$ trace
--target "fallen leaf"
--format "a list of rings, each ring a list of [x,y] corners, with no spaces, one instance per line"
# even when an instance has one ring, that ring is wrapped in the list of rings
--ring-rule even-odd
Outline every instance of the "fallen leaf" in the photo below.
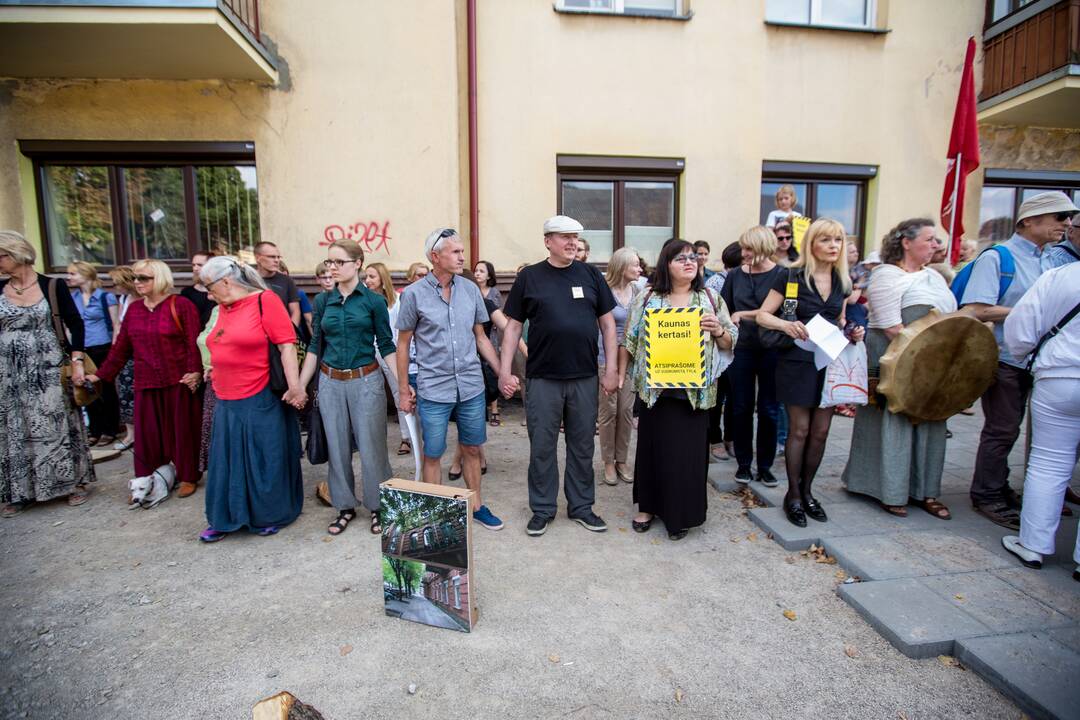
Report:
[[[836,558],[829,556],[823,555],[816,558],[815,562],[821,564],[836,564],[837,562]]]
[[[627,529],[624,527],[619,527],[618,530],[619,532],[623,532],[623,533],[627,532]]]
[[[746,538],[747,540],[752,542],[756,541],[757,537],[757,533],[755,532],[751,532],[753,533],[748,534]]]
[[[837,570],[834,575],[836,579],[843,580],[847,578],[845,571],[841,570]]]
[[[333,538],[329,537],[324,537],[322,540],[322,542],[327,543],[331,542]]]
[[[734,543],[738,543],[742,539],[741,536],[733,536],[729,538],[730,542]]]
[[[653,538],[651,541],[651,544],[655,545],[659,545],[661,543],[660,542],[657,538]]]
[[[944,666],[949,667],[960,667],[960,663],[955,657],[946,655],[941,655],[937,658]]]
[[[353,647],[350,643],[345,645],[341,646],[340,651],[340,656],[345,656],[353,651]]]
[[[962,601],[966,598],[961,594],[957,594],[953,597],[958,601]]]
[[[901,710],[902,711],[898,711],[897,716],[898,720],[909,720],[908,717],[905,712]]]
[[[795,612],[791,610],[784,610],[782,614],[786,618],[790,621],[794,621],[798,618]]]
[[[854,658],[858,656],[858,650],[854,646],[850,645],[844,645],[844,653],[850,658]]]
[[[555,654],[551,654],[548,656],[548,660],[553,663],[557,663],[560,661],[560,657]]]
[[[675,693],[675,701],[680,704],[683,698],[683,693],[680,688],[676,688]]]

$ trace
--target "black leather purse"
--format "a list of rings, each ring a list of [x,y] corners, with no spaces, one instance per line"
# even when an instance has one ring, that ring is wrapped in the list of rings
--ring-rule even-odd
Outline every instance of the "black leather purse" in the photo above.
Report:
[[[317,371],[310,382],[307,391],[309,399],[307,422],[308,426],[308,432],[305,449],[305,453],[309,463],[313,465],[324,464],[328,462],[328,448],[325,430],[318,405],[318,398],[319,372]],[[325,350],[325,336],[320,333],[320,341],[316,352],[320,362]],[[326,301],[324,296],[317,296],[316,301],[316,307],[318,308],[320,298]],[[317,314],[320,319],[326,302]]]
[[[796,312],[798,304],[798,286],[797,271],[789,268],[787,282],[785,288],[785,296],[778,317],[787,322],[797,321]],[[783,331],[761,327],[759,323],[758,328],[758,337],[760,345],[766,349],[782,351],[794,348],[794,339]]]
[[[272,392],[279,399],[283,396],[288,389],[288,385],[280,353],[277,347],[267,335],[267,346],[269,365],[269,386]],[[263,312],[261,293],[258,298],[258,304],[260,319],[262,318]]]

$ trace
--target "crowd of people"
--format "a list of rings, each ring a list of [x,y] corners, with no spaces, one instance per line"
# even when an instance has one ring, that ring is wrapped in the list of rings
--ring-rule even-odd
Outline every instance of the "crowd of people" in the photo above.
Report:
[[[106,292],[93,265],[73,261],[64,283],[34,271],[35,251],[17,232],[0,231],[0,478],[4,518],[35,503],[65,496],[70,505],[82,504],[95,477],[87,447],[131,450],[138,476],[172,464],[181,498],[195,493],[205,473],[207,527],[199,538],[210,543],[242,530],[270,536],[299,516],[303,501],[301,429],[317,425],[325,443],[329,499],[337,513],[326,531],[340,535],[364,507],[373,533],[381,533],[378,485],[389,478],[388,407],[397,407],[399,455],[422,454],[422,480],[441,484],[450,422],[456,424],[457,448],[447,470],[475,493],[474,522],[493,531],[504,527],[481,488],[488,428],[501,425],[500,398],[521,395],[529,435],[527,534],[542,536],[558,515],[560,435],[565,440],[562,485],[568,517],[592,532],[608,529],[594,510],[596,484],[632,484],[633,530],[646,533],[657,518],[674,541],[706,521],[708,464],[733,460],[735,481],[776,487],[779,456],[788,482],[782,507],[790,523],[828,522],[828,512],[812,491],[836,414],[855,418],[843,485],[902,518],[912,505],[943,521],[952,518],[941,491],[948,427],[889,411],[885,397],[858,407],[823,402],[826,373],[808,347],[810,321],[831,323],[853,344],[864,343],[870,378],[895,337],[928,313],[964,313],[992,326],[1000,354],[994,380],[981,399],[984,420],[970,493],[976,512],[1020,534],[1004,537],[1003,546],[1033,568],[1051,552],[1064,501],[1077,499],[1068,486],[1080,443],[1080,319],[1080,226],[1075,205],[1061,192],[1036,193],[1020,206],[1014,236],[983,251],[966,239],[956,267],[928,217],[902,220],[861,260],[859,242],[835,219],[815,218],[797,243],[795,188],[782,186],[766,223],[749,228],[720,251],[721,262],[710,268],[710,243],[672,238],[659,249],[654,268],[632,247],[613,252],[603,273],[591,263],[582,223],[558,214],[541,228],[546,259],[520,267],[504,299],[493,264],[480,259],[467,271],[465,243],[453,228],[438,228],[425,239],[423,261],[411,264],[400,292],[383,263],[368,263],[358,242],[335,241],[313,273],[321,290],[312,300],[293,282],[273,242],[255,245],[253,265],[205,252],[192,258],[192,284],[175,294],[169,265],[151,258],[109,271],[114,290]],[[649,385],[646,318],[654,309],[700,307],[705,384],[688,389]],[[1033,385],[1031,450],[1023,496],[1008,483],[1009,462]],[[358,493],[351,460],[360,453],[361,487]],[[601,439],[600,466],[594,469],[595,437]]]

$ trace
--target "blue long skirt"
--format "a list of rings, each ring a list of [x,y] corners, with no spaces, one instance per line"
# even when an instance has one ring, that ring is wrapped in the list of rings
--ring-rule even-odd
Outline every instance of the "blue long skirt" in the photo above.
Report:
[[[209,526],[220,532],[288,525],[300,514],[303,502],[300,431],[295,410],[280,401],[267,387],[249,398],[237,400],[217,400],[212,427],[205,506]]]

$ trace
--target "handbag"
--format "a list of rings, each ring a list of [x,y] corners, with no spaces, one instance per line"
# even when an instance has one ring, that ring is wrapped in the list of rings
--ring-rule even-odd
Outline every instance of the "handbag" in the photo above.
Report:
[[[793,322],[797,320],[796,311],[798,304],[798,282],[795,269],[789,268],[783,303],[778,316],[786,322]],[[782,351],[794,348],[794,338],[782,331],[763,327],[758,324],[758,337],[760,345],[765,349]]]
[[[101,387],[100,383],[78,386],[72,384],[72,378],[73,364],[70,359],[69,346],[59,313],[56,287],[58,282],[57,278],[50,278],[48,293],[52,319],[53,330],[56,335],[62,356],[60,371],[61,384],[67,389],[71,390],[75,404],[81,408],[89,405],[101,396]],[[98,369],[91,357],[83,352],[83,368],[86,375],[96,374]]]
[[[868,375],[867,352],[864,344],[860,342],[855,344],[849,343],[840,354],[831,362],[827,368],[819,407],[824,408],[840,405],[866,405],[868,401]]]
[[[318,389],[320,373],[316,372],[308,386],[307,390],[310,400],[308,418],[308,432],[305,449],[306,456],[310,465],[320,465],[328,462],[328,448],[325,430],[318,404]],[[317,354],[320,362],[325,350],[325,337],[321,332]],[[317,307],[320,299],[326,300],[321,294],[316,300]],[[319,308],[319,318],[323,312],[323,308]]]
[[[269,364],[269,387],[276,397],[280,399],[288,389],[288,383],[285,374],[280,352],[271,339],[267,335],[267,348]],[[261,299],[262,293],[260,293],[258,299],[258,304],[260,321],[263,315],[262,301]]]

